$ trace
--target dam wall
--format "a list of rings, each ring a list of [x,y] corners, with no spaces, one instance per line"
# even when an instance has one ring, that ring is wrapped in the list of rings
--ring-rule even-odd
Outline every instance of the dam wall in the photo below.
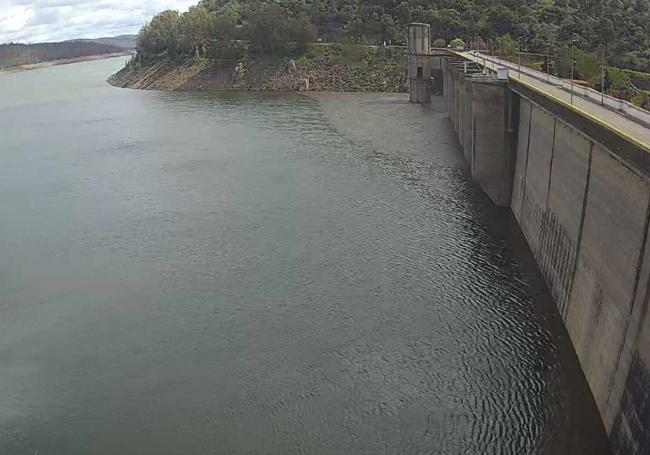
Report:
[[[463,61],[447,60],[443,65],[444,94],[443,99],[464,155],[467,166],[473,178],[496,205],[506,207],[510,206],[515,159],[515,147],[511,137],[515,131],[513,126],[518,113],[513,116],[512,102],[518,102],[518,98],[512,96],[505,82],[486,77],[469,68]]]
[[[647,312],[650,287],[650,249],[647,242],[650,212],[650,153],[644,145],[636,143],[577,111],[543,95],[528,86],[512,80],[505,84],[483,82],[474,75],[463,74],[462,65],[449,61],[444,67],[444,100],[473,178],[492,200],[499,205],[509,205],[530,247],[567,330],[616,455],[650,454],[650,317]],[[471,85],[462,81],[470,77]]]

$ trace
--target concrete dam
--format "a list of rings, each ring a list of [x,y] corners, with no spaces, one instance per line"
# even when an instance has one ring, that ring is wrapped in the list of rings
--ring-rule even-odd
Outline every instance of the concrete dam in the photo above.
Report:
[[[411,24],[418,32],[410,32],[418,38],[410,48],[412,66],[422,65],[422,53],[429,54],[429,63],[423,67],[425,76],[430,71],[443,94],[443,100],[473,179],[496,205],[510,208],[529,245],[565,325],[598,408],[613,451],[618,454],[650,454],[650,316],[647,311],[650,292],[650,250],[648,242],[650,211],[650,113],[638,111],[628,105],[606,105],[622,101],[602,97],[595,101],[587,89],[570,93],[547,75],[533,71],[522,72],[507,62],[473,53],[423,50],[420,37],[429,33],[422,24]],[[430,102],[429,90],[419,83],[412,84],[411,101]],[[413,79],[421,79],[422,69],[409,68]]]

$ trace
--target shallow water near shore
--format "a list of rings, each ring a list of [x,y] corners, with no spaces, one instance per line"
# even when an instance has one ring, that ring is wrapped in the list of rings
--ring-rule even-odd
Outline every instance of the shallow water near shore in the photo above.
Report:
[[[588,389],[542,279],[508,210],[495,208],[470,179],[439,98],[429,108],[409,104],[403,94],[200,93],[140,91],[110,87],[103,81],[125,62],[120,58],[36,70],[0,77],[0,329],[0,453],[68,454],[299,454],[608,454],[607,442]]]

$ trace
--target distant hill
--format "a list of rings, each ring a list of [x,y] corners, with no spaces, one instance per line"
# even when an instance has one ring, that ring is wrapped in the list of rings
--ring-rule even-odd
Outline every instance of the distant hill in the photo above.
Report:
[[[0,68],[8,68],[22,65],[39,63],[48,61],[123,52],[135,48],[135,37],[130,34],[116,37],[92,39],[71,40],[62,42],[29,44],[13,43],[0,45]]]
[[[128,50],[135,50],[136,46],[136,35],[119,35],[121,36],[109,37],[105,37],[94,39],[90,39],[70,40],[72,41],[93,42],[99,44],[104,44],[116,46]]]

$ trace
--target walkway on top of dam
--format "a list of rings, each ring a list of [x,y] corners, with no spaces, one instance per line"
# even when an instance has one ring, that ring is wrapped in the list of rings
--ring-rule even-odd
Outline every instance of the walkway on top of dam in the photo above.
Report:
[[[546,76],[544,73],[527,68],[518,71],[517,64],[491,56],[486,57],[470,52],[455,52],[455,54],[462,57],[485,66],[489,69],[496,71],[497,68],[505,67],[510,70],[509,77],[531,87],[535,90],[553,98],[557,101],[565,104],[602,124],[609,129],[628,137],[650,152],[650,128],[628,116],[609,107],[604,106],[597,102],[574,93],[572,98],[570,91],[565,88],[543,80]]]

